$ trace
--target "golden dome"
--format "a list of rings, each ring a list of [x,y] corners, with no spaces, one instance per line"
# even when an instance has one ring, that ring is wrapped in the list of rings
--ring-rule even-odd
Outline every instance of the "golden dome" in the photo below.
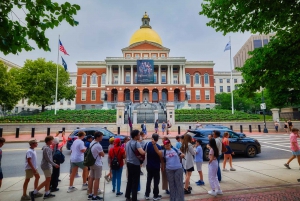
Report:
[[[135,43],[144,41],[148,41],[156,43],[160,45],[162,45],[162,41],[160,37],[157,33],[157,32],[153,30],[150,28],[142,28],[138,30],[132,35],[132,36],[129,43],[131,45]]]

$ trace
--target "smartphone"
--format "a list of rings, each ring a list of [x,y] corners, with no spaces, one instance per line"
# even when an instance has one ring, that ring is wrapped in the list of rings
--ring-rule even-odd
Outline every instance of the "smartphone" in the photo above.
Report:
[[[59,133],[62,133],[64,131],[59,131]]]

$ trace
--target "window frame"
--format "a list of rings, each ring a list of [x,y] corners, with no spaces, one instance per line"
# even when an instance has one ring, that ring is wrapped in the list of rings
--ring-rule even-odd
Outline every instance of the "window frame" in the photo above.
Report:
[[[91,101],[96,101],[96,90],[91,90]],[[93,97],[93,91],[94,93],[94,100]]]
[[[210,100],[210,90],[205,90],[205,100]]]
[[[82,90],[81,93],[81,101],[86,101],[86,90]],[[84,100],[83,98],[84,96]]]

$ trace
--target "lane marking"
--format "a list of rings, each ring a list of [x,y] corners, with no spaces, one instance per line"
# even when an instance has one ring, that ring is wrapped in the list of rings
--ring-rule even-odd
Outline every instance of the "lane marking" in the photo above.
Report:
[[[2,149],[2,151],[21,151],[28,150],[28,148],[26,149]]]
[[[262,147],[266,147],[275,149],[282,150],[288,152],[292,152],[289,150],[287,150],[275,147],[264,145],[262,145]]]
[[[282,144],[276,144],[268,143],[266,144],[274,145],[282,147],[285,147],[290,148],[290,146],[280,145]]]

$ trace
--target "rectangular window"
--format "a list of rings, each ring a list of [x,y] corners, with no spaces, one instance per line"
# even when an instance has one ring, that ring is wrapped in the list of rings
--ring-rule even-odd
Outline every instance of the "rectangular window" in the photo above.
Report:
[[[162,75],[161,80],[162,83],[166,83],[167,82],[166,79],[166,73],[162,73],[161,77]]]
[[[223,79],[219,79],[219,83],[223,83]]]
[[[102,85],[103,84],[106,84],[106,74],[102,74],[101,77],[102,82],[101,80]]]
[[[234,79],[234,83],[237,83],[237,79]]]
[[[60,105],[63,105],[64,102],[62,98],[60,101]]]
[[[118,84],[118,75],[114,75],[114,82],[112,83],[117,84]]]
[[[253,41],[254,45],[254,49],[262,47],[262,40],[258,39],[260,40],[255,40]]]
[[[227,92],[231,92],[230,86],[227,86]]]
[[[161,54],[161,57],[164,58],[165,56],[165,54]]]
[[[190,90],[186,90],[188,100],[191,100],[191,91]]]
[[[135,73],[135,83],[137,83],[137,73]]]
[[[144,58],[148,58],[150,56],[148,54],[144,54],[143,56]]]
[[[126,58],[131,58],[131,54],[126,54]]]
[[[228,84],[229,82],[230,84],[230,79],[226,79]]]
[[[69,84],[72,84],[72,80],[70,78],[69,80]]]
[[[223,92],[223,86],[220,86],[220,92]]]
[[[126,73],[125,80],[126,83],[130,83],[130,73]]]
[[[152,58],[157,58],[157,54],[152,54]]]
[[[268,44],[268,39],[263,39],[263,44],[264,46]]]
[[[86,101],[86,90],[82,90],[81,93],[81,99],[82,101]]]
[[[139,54],[135,54],[135,58],[139,58],[141,56]]]
[[[94,101],[96,100],[96,90],[92,90],[91,93],[91,100]]]
[[[178,75],[173,75],[173,84],[178,84]]]
[[[71,101],[69,100],[68,99],[67,105],[71,105]]]
[[[195,90],[195,92],[196,100],[200,100],[201,99],[200,94],[200,90]]]
[[[154,73],[154,83],[157,83],[157,73]]]
[[[210,90],[205,90],[205,100],[210,100]]]
[[[104,100],[105,92],[105,90],[101,90],[100,100]]]

